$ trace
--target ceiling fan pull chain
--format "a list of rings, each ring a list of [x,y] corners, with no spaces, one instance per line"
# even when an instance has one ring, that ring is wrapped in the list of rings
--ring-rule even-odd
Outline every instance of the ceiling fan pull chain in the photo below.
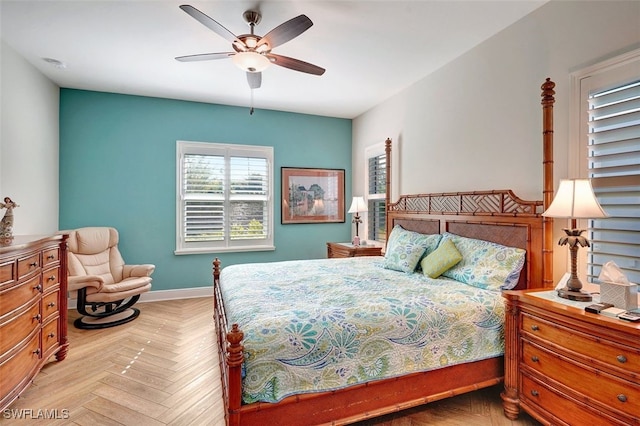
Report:
[[[254,90],[252,87],[250,90],[251,93],[250,98],[250,115],[253,115],[254,111],[254,106],[253,108],[254,100]]]

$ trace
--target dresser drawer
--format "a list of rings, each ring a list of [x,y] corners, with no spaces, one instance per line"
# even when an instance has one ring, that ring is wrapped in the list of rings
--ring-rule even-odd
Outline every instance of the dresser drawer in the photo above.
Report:
[[[59,316],[49,322],[43,326],[42,331],[42,348],[43,354],[46,358],[50,349],[58,345],[59,341],[58,335],[59,325]]]
[[[40,302],[34,301],[32,305],[20,314],[11,318],[0,326],[0,336],[3,336],[0,340],[0,355],[4,354],[26,339],[26,337],[32,334],[34,330],[40,326],[39,316],[40,312]]]
[[[40,264],[40,252],[18,259],[18,280],[19,280],[29,275],[34,273],[39,272]]]
[[[567,418],[567,413],[570,413],[571,423],[575,425],[601,425],[605,420],[602,413],[595,412],[589,407],[574,400],[570,399],[544,384],[533,379],[524,373],[522,376],[520,393],[523,403],[530,405],[536,411],[541,409],[559,419]],[[608,417],[606,418],[607,424],[618,425],[626,425],[627,423]]]
[[[640,413],[640,385],[592,368],[588,368],[582,364],[570,361],[566,358],[554,354],[541,347],[523,339],[522,362],[541,376],[562,384],[587,398],[624,413]]]
[[[49,317],[58,313],[59,309],[58,302],[59,304],[59,291],[55,291],[49,294],[48,294],[42,298],[42,304],[41,308],[42,316],[42,322],[46,322]]]
[[[45,249],[42,253],[42,263],[44,268],[45,268],[49,265],[50,265],[59,261],[59,249],[58,246],[47,249]]]
[[[57,285],[59,282],[59,268],[55,267],[42,272],[43,291],[45,291],[53,286]]]
[[[40,359],[40,333],[35,333],[29,341],[13,356],[0,364],[0,387],[3,396],[10,393],[20,385],[24,385],[23,381],[28,380],[31,376],[31,372],[38,366]]]
[[[10,287],[7,289],[0,292],[0,318],[7,313],[12,311],[25,304],[32,299],[40,296],[41,288],[39,283],[40,279],[40,275],[38,275],[18,285]]]
[[[633,372],[640,375],[640,353],[632,348],[603,339],[581,333],[547,321],[532,315],[523,314],[522,323],[522,330],[547,341],[583,356],[588,360],[593,361],[603,367],[609,367],[620,370],[624,373]]]
[[[0,264],[0,286],[4,284],[10,283],[16,279],[15,269],[15,265],[16,265],[15,261],[11,261],[11,262]]]

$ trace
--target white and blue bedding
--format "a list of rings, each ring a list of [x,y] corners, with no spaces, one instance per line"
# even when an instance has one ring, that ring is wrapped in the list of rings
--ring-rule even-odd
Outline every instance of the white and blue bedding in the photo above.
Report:
[[[356,257],[339,259],[324,259],[225,266],[221,273],[220,284],[229,325],[236,322],[244,333],[245,373],[243,380],[243,402],[250,403],[259,401],[276,402],[290,395],[338,389],[355,384],[499,356],[504,352],[503,328],[504,306],[500,291],[480,288],[446,278],[431,279],[419,272],[408,273],[385,269],[382,257]]]

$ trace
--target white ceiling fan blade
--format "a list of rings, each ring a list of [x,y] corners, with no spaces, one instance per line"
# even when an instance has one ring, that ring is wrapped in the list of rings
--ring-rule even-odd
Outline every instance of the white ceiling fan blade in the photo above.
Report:
[[[258,46],[268,43],[271,49],[275,47],[283,44],[298,36],[310,28],[314,23],[305,15],[300,15],[285,22],[272,30],[268,33],[259,41]]]
[[[237,42],[235,41],[242,43],[235,35],[219,23],[202,12],[192,6],[188,5],[181,5],[180,8],[185,12],[211,30],[232,43]]]
[[[274,54],[268,54],[267,56],[273,64],[294,70],[315,75],[321,75],[325,73],[325,69],[315,65],[296,59],[280,55]]]
[[[175,59],[182,62],[187,62],[204,61],[211,60],[224,59],[229,58],[236,54],[235,52],[222,52],[218,53],[212,53],[189,55],[177,57]]]

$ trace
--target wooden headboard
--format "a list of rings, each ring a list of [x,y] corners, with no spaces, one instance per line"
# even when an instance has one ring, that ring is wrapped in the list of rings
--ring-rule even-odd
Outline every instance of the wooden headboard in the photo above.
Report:
[[[395,225],[399,225],[408,230],[428,234],[448,232],[467,237],[485,240],[508,246],[526,249],[526,261],[516,289],[541,288],[553,287],[552,257],[553,253],[553,219],[542,216],[542,212],[549,206],[553,198],[553,124],[554,84],[548,77],[542,87],[543,125],[543,201],[526,201],[519,198],[510,190],[503,190],[407,195],[400,196],[396,202],[391,202],[391,140],[387,139],[385,148],[387,157],[386,161],[387,173],[386,191],[387,219],[386,226],[387,238]]]
[[[490,241],[507,246],[522,248],[526,250],[526,260],[516,289],[537,288],[543,287],[542,267],[543,261],[543,219],[541,215],[542,201],[517,203],[513,205],[528,208],[529,212],[506,213],[486,212],[478,209],[473,213],[450,209],[434,211],[411,205],[418,204],[434,205],[444,200],[457,200],[461,202],[453,204],[460,206],[468,205],[465,200],[496,200],[513,196],[510,190],[487,193],[451,193],[402,196],[397,203],[390,204],[387,213],[387,227],[388,233],[397,224],[408,230],[428,234],[435,234],[449,232],[466,237]]]

